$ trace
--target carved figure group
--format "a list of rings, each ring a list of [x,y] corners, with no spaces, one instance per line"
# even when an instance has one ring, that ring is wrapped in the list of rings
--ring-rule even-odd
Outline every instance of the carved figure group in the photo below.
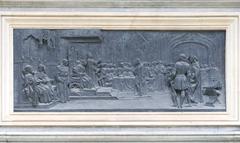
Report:
[[[47,75],[45,71],[45,66],[41,64],[38,67],[38,69],[36,73],[31,65],[26,65],[23,70],[22,72],[22,76],[24,80],[23,91],[23,92],[31,103],[33,107],[35,107],[40,103],[49,103],[53,101],[53,100],[57,100],[55,88],[51,83],[52,79],[50,79]]]
[[[192,104],[203,103],[203,95],[205,95],[209,97],[209,101],[208,101],[204,104],[207,106],[215,106],[212,104],[216,103],[218,97],[221,93],[219,90],[221,86],[221,83],[217,88],[214,86],[210,86],[206,87],[203,89],[204,93],[202,93],[201,78],[200,70],[201,71],[200,65],[198,60],[196,56],[191,56],[187,57],[185,54],[181,54],[180,53],[179,58],[175,64],[171,66],[166,66],[166,70],[165,74],[167,78],[167,83],[170,89],[172,102],[174,107],[183,108],[183,104],[186,103],[191,108]]]
[[[137,96],[142,96],[151,91],[154,91],[155,86],[158,88],[164,84],[166,84],[170,91],[171,95],[171,99],[174,107],[182,108],[185,103],[190,107],[192,104],[203,103],[203,95],[204,95],[209,97],[209,101],[204,104],[207,106],[213,106],[218,100],[218,96],[220,96],[220,86],[206,87],[202,90],[201,81],[201,68],[197,57],[193,56],[188,57],[184,54],[180,54],[179,58],[175,64],[164,64],[160,61],[146,62],[142,62],[138,57],[134,63],[122,62],[117,64],[109,63],[105,63],[100,60],[95,60],[91,54],[87,54],[86,59],[77,59],[71,67],[69,64],[69,60],[63,59],[60,64],[56,66],[56,71],[54,79],[49,78],[47,74],[45,65],[39,64],[36,72],[31,65],[27,65],[23,68],[22,75],[24,82],[23,92],[35,108],[40,103],[50,103],[54,101],[65,103],[70,100],[71,89],[76,88],[80,90],[89,89],[96,89],[96,87],[108,87],[117,88],[122,87],[118,90],[125,90],[129,89],[135,92]],[[165,83],[164,80],[163,73],[165,76]]]

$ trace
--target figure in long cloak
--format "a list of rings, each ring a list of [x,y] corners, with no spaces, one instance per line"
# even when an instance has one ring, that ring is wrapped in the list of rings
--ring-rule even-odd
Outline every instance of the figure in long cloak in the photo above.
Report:
[[[47,93],[51,100],[57,100],[57,97],[56,92],[53,85],[51,83],[53,80],[49,78],[47,74],[46,73],[46,69],[45,65],[41,64],[39,64],[37,73],[35,74],[36,76],[36,80],[39,84],[39,86],[45,90],[46,90]],[[44,99],[39,99],[42,100],[46,100]]]
[[[133,73],[135,77],[135,89],[137,93],[138,96],[143,96],[145,93],[145,85],[146,83],[144,75],[144,68],[140,60],[141,59],[137,59],[135,64],[134,65],[134,69]]]
[[[89,53],[88,52],[85,65],[86,73],[87,73],[90,78],[91,76],[91,78],[93,82],[94,86],[97,86],[97,72],[98,70],[97,65],[97,61],[93,59],[93,56]]]
[[[191,56],[193,57],[189,57],[189,59],[191,66],[192,75],[190,79],[190,91],[192,98],[192,102],[198,102],[202,103],[203,102],[203,98],[201,90],[201,80],[200,67],[199,62],[196,56]]]
[[[67,59],[63,59],[61,64],[57,66],[57,77],[56,75],[57,89],[58,91],[57,92],[61,102],[65,103],[66,102],[69,100],[69,95],[70,93],[68,85],[69,83],[69,66],[68,61]]]
[[[36,83],[34,75],[33,67],[30,65],[26,65],[23,70],[22,73],[22,77],[24,81],[23,90],[23,92],[24,94],[32,105],[33,107],[37,107],[38,103],[39,105],[39,100],[38,95],[35,88],[36,88]]]
[[[86,74],[86,70],[84,66],[83,67],[83,63],[79,60],[76,61],[76,66],[73,67],[72,72],[72,79],[74,80],[73,82],[78,84],[78,87],[82,89],[85,88],[92,88],[94,86],[92,81],[91,77],[90,77]]]

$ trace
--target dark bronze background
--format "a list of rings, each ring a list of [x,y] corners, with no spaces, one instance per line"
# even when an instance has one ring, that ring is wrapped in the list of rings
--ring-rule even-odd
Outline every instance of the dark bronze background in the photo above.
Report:
[[[67,30],[27,29],[14,29],[14,101],[15,111],[134,111],[220,111],[225,111],[225,31],[160,31],[154,30],[150,31],[132,30],[103,30],[95,29],[83,30],[79,29]],[[152,78],[152,81],[146,82],[146,94],[142,97],[136,96],[137,92],[134,86],[134,81],[129,80],[128,75],[123,75],[124,80],[120,82],[119,79],[113,79],[111,83],[111,89],[115,90],[111,93],[108,88],[103,90],[109,92],[114,99],[108,98],[105,99],[98,96],[91,98],[84,99],[78,95],[69,93],[70,99],[67,103],[55,102],[54,104],[41,106],[33,108],[23,92],[24,86],[24,78],[22,74],[23,70],[26,65],[31,65],[36,73],[39,64],[43,64],[46,68],[46,73],[50,79],[54,80],[57,74],[56,67],[60,64],[63,59],[68,59],[71,73],[73,68],[76,64],[77,60],[84,61],[89,53],[92,56],[95,62],[110,63],[120,67],[127,63],[127,65],[133,65],[139,57],[141,63],[147,66],[151,63],[158,63],[159,68],[153,64],[148,70],[148,76]],[[181,52],[188,56],[196,56],[199,62],[201,69],[201,84],[200,91],[204,87],[210,87],[216,82],[222,84],[221,93],[218,99],[219,100],[214,107],[204,106],[207,101],[208,97],[203,95],[204,102],[188,107],[184,107],[180,109],[171,106],[171,99],[169,90],[164,72],[168,66],[174,65],[178,59]],[[151,77],[152,71],[156,71],[159,75]],[[86,97],[91,93],[84,93]],[[93,87],[99,86],[94,83]],[[57,85],[53,81],[52,85]],[[134,70],[132,66],[129,67]]]

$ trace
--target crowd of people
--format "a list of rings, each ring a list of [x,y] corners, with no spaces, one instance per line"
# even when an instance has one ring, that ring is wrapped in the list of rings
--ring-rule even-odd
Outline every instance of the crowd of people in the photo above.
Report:
[[[68,101],[71,94],[71,88],[86,89],[90,89],[98,87],[112,87],[112,83],[114,78],[134,78],[135,80],[132,91],[133,90],[140,96],[146,93],[146,91],[151,89],[153,82],[158,74],[162,72],[163,68],[163,64],[159,61],[149,62],[142,62],[138,58],[134,63],[126,62],[120,62],[116,64],[112,63],[108,63],[93,59],[93,58],[90,54],[86,56],[86,59],[79,59],[72,63],[72,65],[69,65],[69,60],[63,59],[59,65],[57,65],[54,71],[54,77],[50,78],[46,72],[46,68],[44,64],[39,64],[36,71],[31,65],[27,65],[23,68],[22,75],[24,82],[23,92],[35,108],[39,103],[49,103],[55,101],[59,101],[64,103]]]
[[[171,92],[171,96],[172,102],[174,107],[182,108],[183,104],[187,103],[190,107],[192,103],[203,103],[203,94],[211,96],[211,100],[206,105],[213,106],[220,94],[219,89],[213,88],[206,88],[204,92],[201,89],[201,82],[200,65],[198,59],[194,56],[187,56],[183,54],[180,54],[179,59],[175,64],[165,64],[160,61],[154,61],[150,62],[142,61],[138,58],[132,63],[128,62],[110,63],[103,62],[100,60],[95,60],[89,53],[85,59],[80,59],[70,63],[68,59],[63,59],[59,65],[57,65],[52,78],[47,75],[45,65],[39,64],[36,71],[34,69],[31,65],[27,65],[23,68],[22,75],[24,82],[23,92],[35,108],[40,103],[50,103],[55,101],[59,101],[64,103],[70,100],[71,90],[72,88],[76,88],[80,90],[87,89],[93,89],[99,87],[112,87],[114,77],[115,78],[130,78],[134,79],[133,89],[137,96],[142,96],[148,92],[160,89],[158,82],[161,81],[160,85],[165,83]],[[214,93],[217,96],[212,96]]]

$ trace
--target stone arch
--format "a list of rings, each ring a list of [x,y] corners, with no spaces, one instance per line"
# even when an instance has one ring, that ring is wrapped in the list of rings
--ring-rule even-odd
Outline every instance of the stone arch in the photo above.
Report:
[[[205,64],[211,65],[213,64],[212,62],[215,58],[215,56],[214,51],[216,50],[216,46],[214,42],[206,36],[200,33],[193,33],[189,32],[191,33],[185,33],[178,36],[174,38],[169,41],[169,55],[170,61],[175,62],[177,57],[177,54],[184,53],[188,55],[189,54],[193,54],[199,58],[202,60],[199,60]],[[204,57],[204,61],[203,59]]]
[[[184,41],[180,43],[179,43],[174,47],[172,49],[171,54],[173,58],[173,61],[176,61],[178,57],[179,52],[180,53],[184,53],[188,56],[194,55],[195,56],[199,59],[200,63],[209,65],[210,64],[209,62],[211,57],[209,53],[210,53],[210,48],[205,45],[201,43],[197,42],[188,41]]]

